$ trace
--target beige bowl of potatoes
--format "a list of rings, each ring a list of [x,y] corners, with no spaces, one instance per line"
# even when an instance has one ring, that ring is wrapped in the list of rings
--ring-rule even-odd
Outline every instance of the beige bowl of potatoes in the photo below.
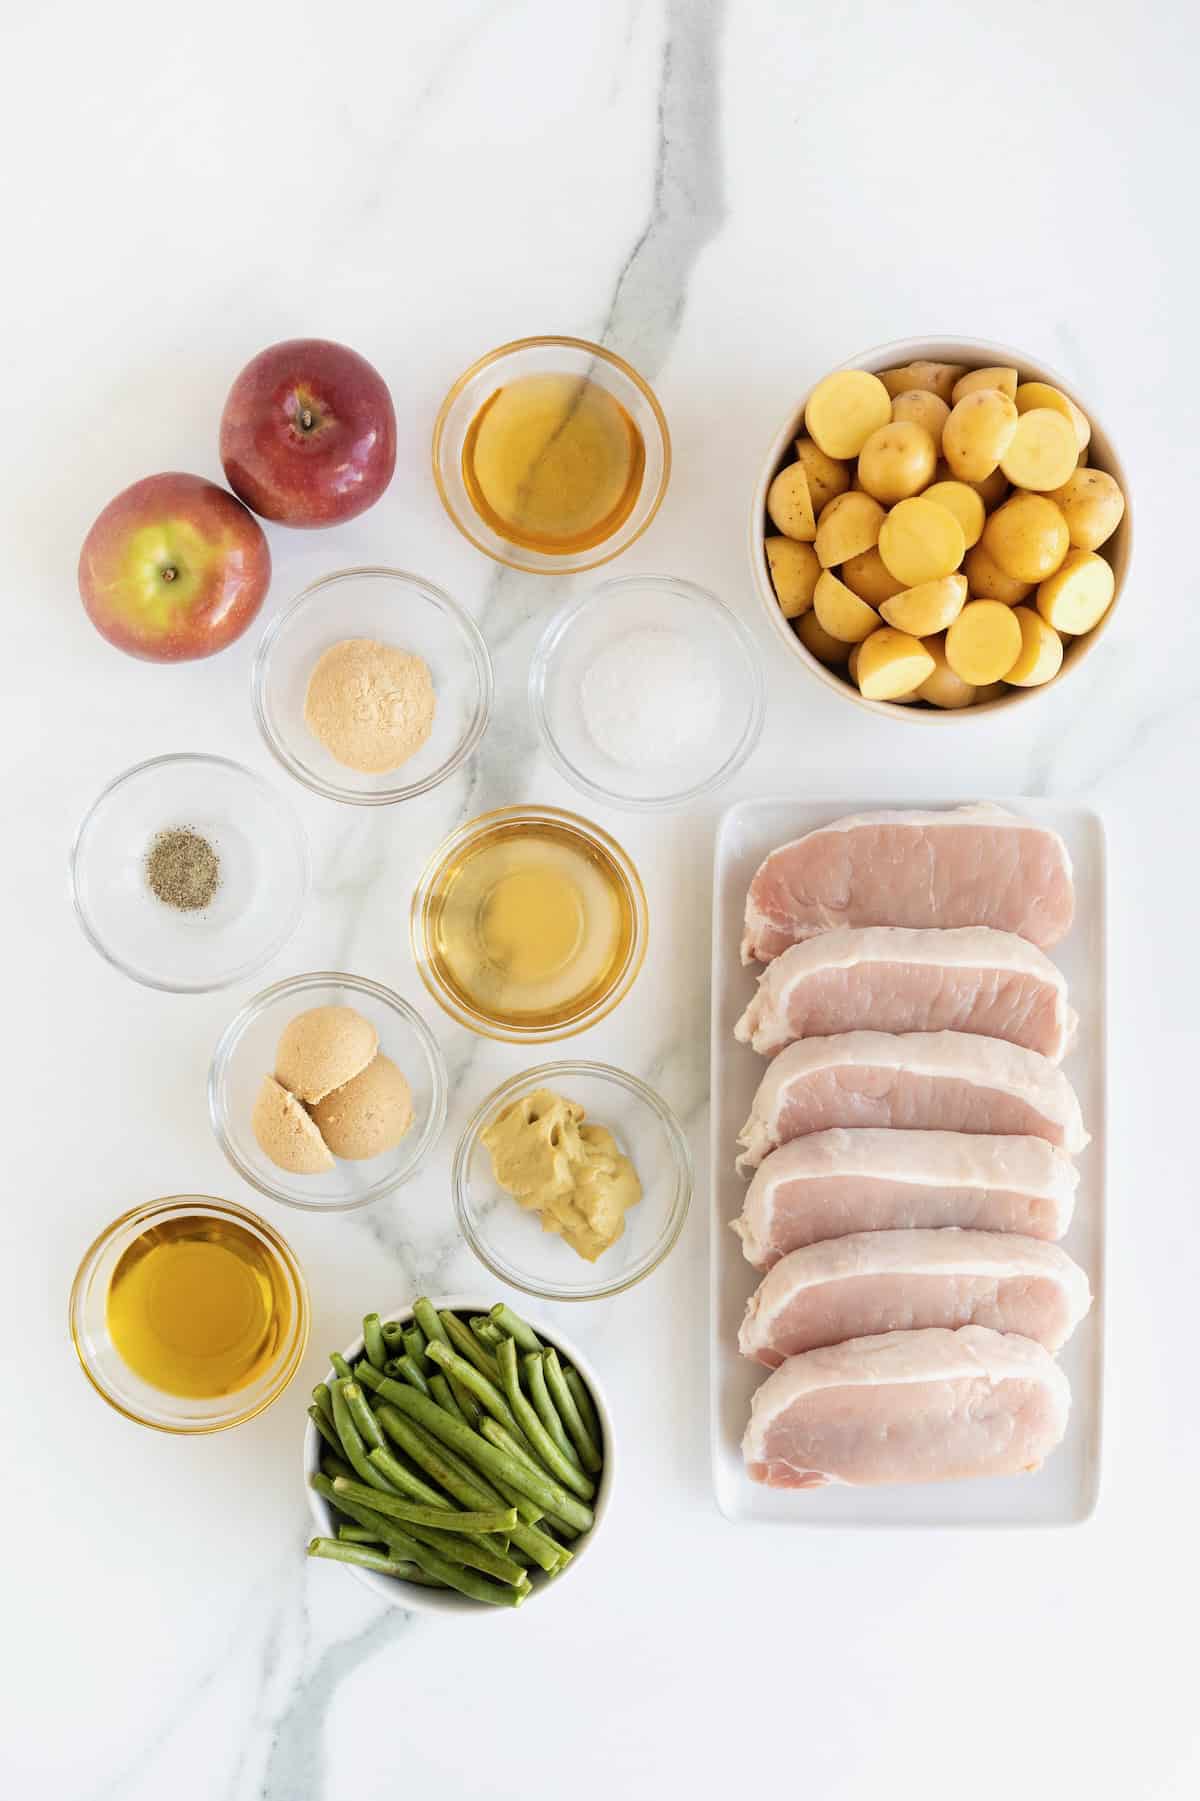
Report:
[[[1004,346],[956,338],[905,340],[870,351],[827,375],[804,397],[772,444],[754,493],[750,521],[750,558],[763,605],[782,645],[825,684],[876,712],[927,721],[1010,706],[1076,669],[1112,618],[1129,568],[1132,533],[1125,474],[1101,424],[1052,369]]]

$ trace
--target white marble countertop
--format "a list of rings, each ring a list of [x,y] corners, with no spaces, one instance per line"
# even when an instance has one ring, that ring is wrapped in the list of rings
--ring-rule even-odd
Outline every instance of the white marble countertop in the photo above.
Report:
[[[1191,1637],[1196,1613],[1195,1182],[1177,1126],[1193,1109],[1200,964],[1196,927],[1200,615],[1194,570],[1197,265],[1183,182],[1196,153],[1196,20],[1168,0],[965,7],[655,3],[231,4],[182,10],[122,0],[103,8],[32,7],[5,15],[5,421],[4,896],[10,1119],[3,1229],[7,1478],[0,1792],[60,1801],[367,1801],[416,1792],[449,1801],[810,1791],[826,1800],[1074,1795],[1180,1801],[1200,1786]],[[534,751],[523,670],[560,583],[498,573],[443,517],[428,470],[431,421],[448,382],[486,347],[538,330],[602,336],[653,380],[672,425],[676,473],[660,517],[620,570],[674,572],[712,586],[751,622],[770,665],[767,731],[731,789],[685,816],[647,819],[591,809],[639,861],[653,911],[653,954],[629,1001],[577,1047],[651,1077],[685,1117],[703,1170],[706,1119],[707,895],[713,824],[727,800],[757,792],[1074,795],[1103,811],[1111,854],[1109,1352],[1104,1483],[1097,1517],[1080,1529],[986,1534],[771,1531],[731,1526],[715,1511],[707,1460],[706,1181],[679,1246],[658,1274],[615,1302],[571,1310],[568,1324],[605,1375],[624,1453],[615,1507],[590,1565],[558,1595],[501,1622],[441,1622],[381,1608],[343,1570],[307,1562],[298,1447],[306,1391],[367,1305],[489,1281],[454,1234],[447,1199],[448,1156],[466,1114],[523,1053],[468,1040],[423,997],[406,948],[409,887],[430,846],[465,813],[526,797],[570,805],[576,797]],[[255,632],[213,662],[158,669],[117,655],[87,627],[74,592],[77,547],[93,515],[125,483],[163,467],[217,475],[216,422],[231,377],[260,346],[303,332],[337,336],[373,359],[391,385],[401,419],[397,481],[374,512],[324,535],[273,530],[272,614],[316,574],[362,560],[407,565],[447,587],[476,614],[497,660],[497,717],[471,772],[406,809],[343,809],[290,787],[315,847],[316,891],[297,936],[259,981],[213,997],[176,998],[138,988],[101,962],[78,933],[65,891],[65,849],[84,806],[125,765],[172,748],[222,751],[287,784],[256,736],[247,689]],[[1119,618],[1083,673],[1036,705],[943,732],[865,716],[775,657],[744,565],[744,510],[763,449],[797,393],[829,365],[883,340],[933,330],[1004,340],[1058,366],[1101,411],[1134,477],[1137,567]],[[375,975],[417,1001],[442,1039],[454,1081],[447,1133],[420,1182],[364,1215],[319,1219],[257,1201],[225,1163],[208,1127],[203,1084],[213,1042],[237,1005],[267,979],[322,966]],[[226,1195],[269,1211],[309,1270],[315,1325],[301,1377],[275,1408],[240,1432],[184,1442],[137,1430],[99,1403],[79,1374],[64,1325],[67,1289],[82,1247],[119,1210],[180,1189]]]

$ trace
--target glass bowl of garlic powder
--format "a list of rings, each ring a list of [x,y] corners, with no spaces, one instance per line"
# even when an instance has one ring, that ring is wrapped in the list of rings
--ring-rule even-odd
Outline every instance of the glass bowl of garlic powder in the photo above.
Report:
[[[681,807],[719,788],[747,760],[761,735],[765,707],[765,680],[753,638],[729,608],[708,590],[673,576],[625,576],[606,581],[570,600],[548,624],[531,665],[528,702],[546,754],[573,785],[591,797],[622,808],[648,811]]]
[[[478,1258],[500,1279],[523,1292],[554,1301],[590,1300],[618,1294],[651,1273],[675,1245],[687,1214],[694,1182],[687,1140],[674,1111],[654,1090],[626,1071],[593,1061],[562,1061],[538,1066],[510,1079],[488,1096],[466,1127],[455,1154],[451,1181],[458,1225]]]

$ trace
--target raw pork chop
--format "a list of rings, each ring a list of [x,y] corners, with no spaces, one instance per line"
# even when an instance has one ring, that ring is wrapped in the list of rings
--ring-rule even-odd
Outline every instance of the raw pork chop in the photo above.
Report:
[[[1088,1143],[1075,1093],[1060,1069],[1036,1053],[993,1039],[952,1032],[901,1034],[853,1032],[798,1041],[779,1054],[767,1067],[739,1140],[744,1147],[738,1166],[753,1169],[779,1145],[806,1134],[836,1127],[893,1127],[1039,1137],[1073,1154]]]
[[[1074,902],[1070,857],[1061,838],[1047,829],[985,802],[941,812],[881,812],[850,816],[779,847],[766,858],[754,876],[747,896],[742,961],[768,961],[792,944],[839,926],[895,925],[917,928],[986,925],[1017,933],[1045,950],[1060,940],[1071,926]]]
[[[1043,1346],[1018,1336],[970,1326],[955,1331],[933,1328],[863,1338],[791,1358],[756,1390],[742,1448],[748,1472],[756,1482],[787,1488],[920,1482],[1009,1474],[1035,1469],[1065,1435],[1071,1395],[1066,1377]]]
[[[748,1262],[767,1270],[791,1250],[846,1234],[905,1228],[959,1227],[1020,1234],[1049,1241],[1062,1237],[1070,1225],[1078,1176],[1070,1159],[1039,1138],[878,1129],[849,1130],[835,1129],[796,1138],[765,1157],[747,1190],[741,1218],[733,1223]]]
[[[790,1253],[766,1276],[748,1304],[737,1342],[741,1353],[773,1368],[792,1356],[852,1339],[916,1328],[983,1326],[1033,1339],[1053,1353],[1061,1348],[1092,1304],[1087,1276],[1060,1247],[1024,1237],[976,1231],[942,1229],[866,1232],[816,1244]]]
[[[892,1032],[952,1030],[1000,1038],[1059,1061],[1068,1047],[1077,1020],[1067,1003],[1066,979],[1041,950],[1015,934],[981,926],[945,930],[892,927],[846,927],[791,946],[771,962],[759,978],[758,990],[735,1027],[736,1038],[769,1056],[796,1039],[862,1029]]]

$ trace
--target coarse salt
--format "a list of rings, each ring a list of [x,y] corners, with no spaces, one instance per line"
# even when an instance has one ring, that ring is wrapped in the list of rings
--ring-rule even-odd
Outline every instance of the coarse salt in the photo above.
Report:
[[[670,764],[686,756],[710,734],[719,707],[720,691],[712,665],[686,634],[657,627],[631,631],[608,645],[595,658],[581,680],[580,701],[584,723],[597,748],[616,763],[628,768]]]

